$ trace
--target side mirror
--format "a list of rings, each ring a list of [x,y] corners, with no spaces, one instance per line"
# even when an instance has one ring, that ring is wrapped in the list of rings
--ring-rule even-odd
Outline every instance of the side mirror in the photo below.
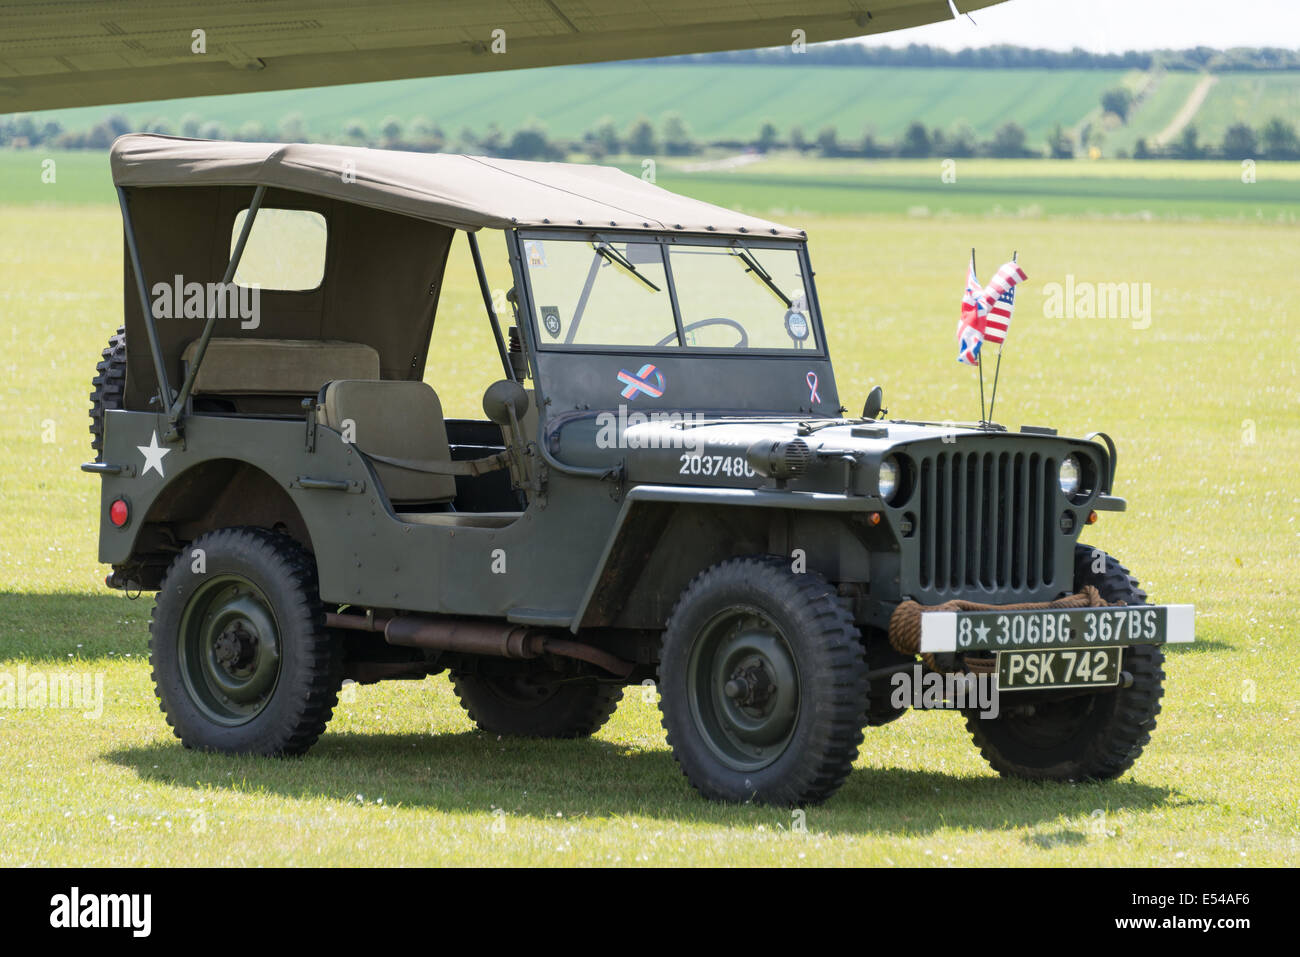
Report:
[[[862,418],[869,420],[875,420],[881,415],[883,399],[883,389],[879,386],[874,386],[870,392],[864,404]]]
[[[509,428],[523,418],[528,408],[528,394],[518,382],[506,379],[495,382],[486,390],[482,403],[484,411],[490,420],[504,428]]]

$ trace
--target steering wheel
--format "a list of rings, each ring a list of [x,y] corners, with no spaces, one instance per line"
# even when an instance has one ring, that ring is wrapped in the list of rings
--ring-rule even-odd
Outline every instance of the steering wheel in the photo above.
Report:
[[[746,348],[749,342],[747,332],[743,326],[735,320],[724,317],[715,317],[696,321],[684,325],[681,330],[684,333],[712,325],[724,325],[733,328],[739,335],[739,341],[731,348],[740,349]],[[673,332],[655,344],[656,348],[666,346],[673,340],[677,338],[677,333]]]

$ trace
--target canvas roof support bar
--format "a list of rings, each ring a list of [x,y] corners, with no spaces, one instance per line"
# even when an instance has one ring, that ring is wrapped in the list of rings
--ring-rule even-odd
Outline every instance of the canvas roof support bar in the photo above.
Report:
[[[197,344],[184,381],[177,396],[169,408],[168,437],[174,438],[179,417],[189,398],[209,343],[214,333],[218,312],[214,310],[208,317]],[[255,190],[237,240],[221,282],[224,290],[232,283],[240,262],[253,225],[264,198],[266,190],[266,185],[258,185]]]
[[[144,322],[153,361],[158,391],[156,401],[160,412],[170,409],[172,394],[160,345],[136,238],[127,195],[124,187],[118,186],[117,190],[123,221],[124,232],[128,250],[136,280],[137,290],[143,312]]]
[[[493,306],[491,292],[477,239],[473,232],[466,231],[480,290],[506,377],[514,382],[515,377],[498,319]]]
[[[168,425],[163,438],[164,443],[176,441],[179,436],[178,421],[191,393],[206,350],[215,330],[217,313],[208,316],[180,391],[174,394],[170,386],[139,251],[126,193],[122,187],[117,188],[128,249],[136,279],[137,288],[158,385],[157,401],[161,410],[165,410],[168,416]],[[265,195],[266,187],[261,185],[256,188],[239,235],[222,279],[223,287],[229,286],[235,276],[254,222]]]

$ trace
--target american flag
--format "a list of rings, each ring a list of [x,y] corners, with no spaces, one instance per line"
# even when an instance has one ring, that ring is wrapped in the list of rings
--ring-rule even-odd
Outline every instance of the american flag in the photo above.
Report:
[[[1001,345],[1005,340],[1011,320],[1014,307],[1015,287],[1010,287],[994,302],[986,318],[985,329],[985,341],[992,344]]]
[[[1014,260],[1003,265],[993,279],[980,295],[980,303],[987,306],[988,312],[985,319],[984,334],[985,341],[999,346],[1004,343],[1010,324],[1014,307],[1015,287],[1018,283],[1027,279],[1026,275]]]

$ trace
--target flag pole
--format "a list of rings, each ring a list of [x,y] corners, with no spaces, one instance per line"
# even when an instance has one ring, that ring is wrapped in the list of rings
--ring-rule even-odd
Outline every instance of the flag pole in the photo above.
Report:
[[[1000,343],[997,359],[995,366],[995,376],[992,386],[989,409],[989,419],[991,424],[993,417],[993,410],[996,397],[996,393],[998,382],[998,378],[1000,371],[1000,364],[1002,356],[1002,346]]]
[[[995,374],[990,401],[989,412],[989,419],[992,420],[993,414],[993,407],[995,402],[1003,348],[1005,341],[1005,337],[1003,342],[999,344],[999,348],[995,370]],[[1013,262],[1017,262],[1018,251],[1013,251]]]
[[[981,340],[979,354],[977,360],[977,365],[979,377],[981,408],[981,425],[986,421],[985,416],[984,382],[983,378],[982,361],[982,342]],[[970,270],[973,275],[976,271],[975,249],[973,246],[971,252]]]

